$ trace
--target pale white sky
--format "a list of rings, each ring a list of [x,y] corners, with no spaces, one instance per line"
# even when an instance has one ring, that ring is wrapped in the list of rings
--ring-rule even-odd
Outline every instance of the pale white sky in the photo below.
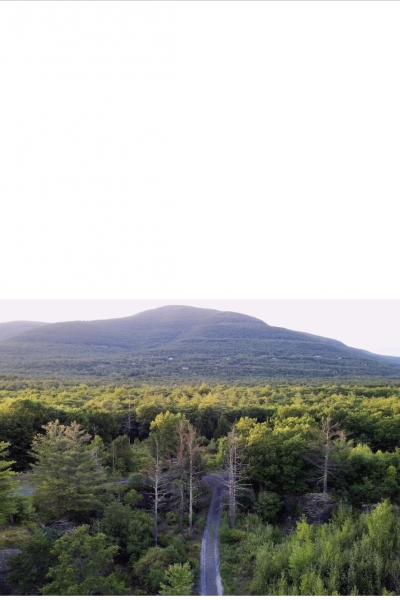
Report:
[[[30,1],[0,2],[0,296],[8,298],[400,298],[399,257],[400,153],[399,2],[290,2],[120,2]]]
[[[127,316],[147,309],[169,304],[182,304],[243,312],[260,318],[269,324],[312,333],[340,340],[352,346],[388,355],[400,356],[400,300],[329,300],[188,300],[173,300],[0,300],[0,322],[23,319],[32,320],[56,321],[81,319],[86,320]]]
[[[400,153],[399,2],[319,2],[298,0],[283,2],[150,2],[42,1],[0,2],[0,321],[27,319],[54,321],[122,316],[165,303],[182,303],[242,311],[262,318],[269,323],[328,336],[377,352],[400,355],[399,292]],[[261,298],[364,298],[372,301],[268,301]],[[26,302],[22,299],[89,299]],[[177,298],[182,300],[149,300],[145,298]]]

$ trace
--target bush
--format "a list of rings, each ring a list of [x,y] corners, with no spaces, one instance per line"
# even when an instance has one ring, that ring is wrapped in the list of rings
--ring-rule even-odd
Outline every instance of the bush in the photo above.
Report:
[[[161,583],[164,581],[165,573],[169,566],[179,561],[179,555],[174,547],[168,546],[167,548],[153,547],[148,550],[133,566],[133,573],[136,580],[134,583],[139,583],[140,589],[152,594],[158,594]]]
[[[261,491],[257,497],[256,510],[264,522],[272,523],[276,522],[280,513],[282,509],[282,501],[280,497],[277,493],[273,492],[265,491]]]
[[[219,536],[221,543],[237,543],[241,542],[244,538],[245,534],[242,530],[238,529],[230,529],[227,525],[223,525],[220,530]]]
[[[190,566],[188,562],[184,564],[174,564],[169,567],[166,573],[164,581],[160,584],[160,595],[189,595],[192,593],[193,585],[193,574]]]

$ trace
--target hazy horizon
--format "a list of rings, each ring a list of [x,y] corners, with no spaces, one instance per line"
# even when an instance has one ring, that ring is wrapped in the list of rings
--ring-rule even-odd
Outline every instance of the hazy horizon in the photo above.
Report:
[[[23,320],[52,323],[63,321],[108,319],[130,316],[146,310],[166,305],[177,304],[240,312],[259,318],[271,325],[314,334],[339,340],[350,346],[367,350],[378,354],[400,356],[400,300],[234,300],[174,299],[152,300],[102,300],[0,300],[0,323]]]

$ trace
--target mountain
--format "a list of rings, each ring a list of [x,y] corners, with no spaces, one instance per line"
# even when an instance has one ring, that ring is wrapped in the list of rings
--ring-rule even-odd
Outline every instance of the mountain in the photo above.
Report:
[[[39,327],[45,324],[45,323],[30,321],[11,321],[13,322],[0,323],[0,342],[20,335]]]
[[[381,379],[400,380],[400,358],[386,357],[351,348],[338,341],[269,325],[259,319],[238,313],[182,306],[168,306],[146,311],[130,317],[106,320],[66,322],[33,326],[0,341],[0,374],[30,377],[59,377],[75,379],[97,377],[108,379],[133,379],[139,381],[198,381],[202,380],[248,382],[274,379],[279,380],[341,379],[354,380]]]

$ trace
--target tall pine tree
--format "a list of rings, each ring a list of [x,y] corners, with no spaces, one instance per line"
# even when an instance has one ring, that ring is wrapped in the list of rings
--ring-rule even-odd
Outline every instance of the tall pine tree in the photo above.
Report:
[[[45,433],[36,436],[33,441],[32,452],[35,462],[33,466],[33,478],[36,489],[35,502],[39,512],[49,521],[64,518],[68,518],[74,521],[81,522],[94,515],[101,509],[101,500],[99,496],[105,481],[105,472],[99,460],[97,447],[91,440],[90,436],[75,421],[70,425],[62,425],[57,420],[50,423],[44,427]]]
[[[15,481],[15,473],[12,471],[13,461],[8,460],[7,456],[9,444],[0,440],[0,524],[5,523],[13,513],[15,506],[15,490],[16,486]]]

